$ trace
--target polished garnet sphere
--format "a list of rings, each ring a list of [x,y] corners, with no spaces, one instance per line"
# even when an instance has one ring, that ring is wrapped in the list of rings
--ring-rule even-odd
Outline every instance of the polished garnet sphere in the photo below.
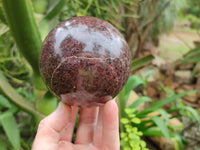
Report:
[[[97,106],[111,99],[118,94],[125,84],[128,78],[130,70],[130,57],[128,45],[123,37],[116,28],[106,21],[93,17],[74,17],[59,24],[49,33],[44,42],[41,50],[39,63],[42,76],[49,89],[59,98],[69,105],[73,105],[85,107]]]

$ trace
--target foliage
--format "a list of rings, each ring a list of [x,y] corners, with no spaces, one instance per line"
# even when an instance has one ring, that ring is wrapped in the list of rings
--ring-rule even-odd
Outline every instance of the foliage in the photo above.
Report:
[[[140,96],[138,99],[128,106],[126,106],[131,90],[139,86],[144,86],[146,85],[146,81],[140,77],[135,75],[131,75],[133,76],[130,76],[127,83],[123,89],[120,93],[118,97],[119,99],[120,114],[122,118],[127,118],[122,120],[121,131],[123,131],[125,127],[124,124],[128,120],[129,120],[126,112],[125,113],[126,108],[132,109],[135,111],[134,112],[133,116],[140,120],[142,122],[137,123],[133,123],[132,127],[136,127],[139,132],[140,130],[143,134],[143,136],[162,136],[168,139],[174,140],[172,139],[176,137],[176,145],[177,145],[176,149],[181,150],[183,147],[183,139],[181,133],[181,129],[183,129],[183,127],[179,128],[179,130],[175,127],[171,125],[170,119],[174,117],[176,117],[169,113],[174,112],[182,113],[184,111],[193,116],[192,117],[196,119],[195,120],[199,122],[200,120],[197,111],[190,107],[183,105],[177,105],[177,101],[182,97],[186,95],[194,92],[195,91],[190,91],[179,94],[172,92],[165,98],[158,101],[154,101],[148,97],[144,96]],[[138,106],[146,102],[151,102],[151,104],[143,110],[139,111]],[[173,107],[172,107],[168,110],[166,110],[162,107],[167,104],[171,103]],[[152,112],[155,115],[151,115]]]
[[[175,19],[178,19],[178,16],[179,12],[187,6],[187,1],[185,0],[172,0],[174,1],[170,1],[168,8],[167,6],[166,8],[158,19],[153,25],[151,32],[152,35],[153,33],[153,39],[158,38],[156,37],[160,35],[158,34],[165,32],[169,32],[174,26]],[[157,12],[158,11],[160,11],[159,8],[160,10],[163,6],[166,0],[161,0],[159,4]]]
[[[198,17],[194,15],[190,14],[186,15],[185,19],[189,21],[190,21],[191,25],[191,28],[198,30],[199,30],[200,26],[200,22]],[[200,13],[200,10],[199,11]]]
[[[135,18],[131,18],[127,17],[125,20],[126,36],[130,49],[131,49],[132,57],[135,58],[139,57],[142,53],[143,56],[143,47],[147,41],[157,45],[159,44],[159,38],[158,40],[159,35],[163,33],[168,32],[173,28],[174,23],[178,16],[177,14],[186,6],[187,6],[186,0],[172,0],[174,1],[168,0],[153,0],[151,1],[143,1],[137,2],[137,7],[135,7],[133,12],[136,17]],[[129,9],[125,8],[125,12],[130,13]]]
[[[133,150],[131,149],[138,150],[148,150],[150,149],[146,148],[146,144],[142,139],[141,141],[141,136],[144,134],[140,131],[138,131],[138,128],[133,126],[133,124],[140,124],[141,122],[141,120],[135,116],[137,115],[134,114],[135,110],[136,109],[126,108],[125,111],[128,117],[126,118],[121,118],[121,122],[124,127],[125,127],[125,131],[120,133],[121,141],[121,148],[122,146],[124,150]]]
[[[189,14],[196,15],[194,16],[200,17],[200,13],[199,15],[200,9],[200,1],[198,0],[194,0],[186,2],[188,3],[187,8],[186,6],[183,12]]]
[[[189,52],[184,55],[183,59],[178,62],[180,64],[185,64],[190,63],[194,64],[194,69],[193,67],[192,73],[191,80],[194,81],[194,79],[198,77],[199,75],[197,72],[200,65],[199,58],[200,60],[200,48],[199,44],[196,44],[196,47],[192,48]],[[196,0],[189,2],[190,6],[193,6],[193,9],[190,8],[192,7],[188,7],[182,12],[188,12],[188,14],[184,16],[184,20],[186,20],[190,21],[191,25],[191,28],[194,28],[199,35],[200,31],[199,29],[200,25],[199,16],[200,8],[199,4],[200,2]],[[194,13],[193,11],[194,9]]]
[[[198,77],[198,73],[197,72],[200,65],[199,58],[200,60],[200,47],[196,46],[198,47],[196,47],[188,52],[189,53],[185,54],[184,58],[181,60],[180,60],[179,64],[182,64],[193,63],[195,66],[192,71],[191,80],[193,80]]]
[[[130,17],[135,17],[133,13],[131,14],[124,14],[121,12],[120,11],[120,7],[130,7],[130,8],[136,5],[134,1],[134,0],[88,0],[67,0],[67,4],[64,9],[66,9],[60,15],[60,21],[68,19],[69,17],[82,16],[94,16],[100,18],[101,18],[110,22],[119,28],[123,30],[124,30],[121,26],[121,22],[119,23],[115,20],[117,20],[121,17],[132,16]]]

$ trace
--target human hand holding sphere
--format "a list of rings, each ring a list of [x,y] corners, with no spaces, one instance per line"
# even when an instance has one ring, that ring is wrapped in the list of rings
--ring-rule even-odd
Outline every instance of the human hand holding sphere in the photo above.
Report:
[[[102,150],[106,149],[113,150],[119,150],[119,141],[118,108],[116,102],[112,100],[120,91],[125,84],[128,78],[130,70],[130,56],[127,44],[123,37],[117,30],[117,29],[107,22],[97,18],[91,17],[76,17],[61,23],[50,32],[43,44],[40,56],[40,70],[43,78],[50,91],[61,100],[58,108],[51,114],[41,121],[38,130],[33,147],[33,150],[47,149],[48,150],[66,149],[73,150],[75,149],[80,150],[84,149],[93,150]],[[72,142],[72,137],[79,107],[80,107],[80,115],[74,144]]]

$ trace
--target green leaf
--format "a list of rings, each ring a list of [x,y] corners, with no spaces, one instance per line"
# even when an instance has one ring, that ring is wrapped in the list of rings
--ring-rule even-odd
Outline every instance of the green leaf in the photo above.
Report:
[[[0,150],[7,150],[6,145],[6,144],[1,141],[0,142]]]
[[[10,108],[11,106],[10,102],[6,99],[8,98],[3,97],[5,96],[0,95],[0,105],[4,107]]]
[[[126,124],[130,123],[128,122],[130,121],[126,118],[121,118],[121,123]]]
[[[189,63],[195,63],[199,61],[200,60],[200,56],[196,55],[198,56],[196,56],[193,58],[188,58],[187,61]]]
[[[41,14],[45,13],[46,10],[48,6],[48,0],[32,0],[32,4],[34,9],[36,13],[40,13]]]
[[[128,93],[138,86],[140,85],[144,85],[145,84],[144,80],[140,77],[136,75],[131,75],[133,76],[130,76],[124,88],[125,92]]]
[[[134,14],[122,14],[118,16],[124,17],[135,18],[138,18],[136,19],[140,18],[138,15]]]
[[[198,70],[200,66],[200,62],[198,62],[195,66],[192,71],[191,78],[192,79],[194,79],[196,76]]]
[[[145,85],[145,81],[140,77],[135,75],[131,75],[133,76],[130,76],[126,84],[122,90],[119,94],[118,96],[119,102],[119,109],[120,115],[121,117],[125,117],[126,115],[124,111],[124,110],[126,106],[127,101],[130,95],[130,92],[136,87],[140,85]]]
[[[136,108],[141,104],[147,102],[152,101],[151,98],[144,96],[142,96],[140,97],[129,106],[128,108]]]
[[[4,75],[0,69],[0,90],[9,100],[20,108],[29,113],[30,113],[35,116],[37,121],[41,120],[44,116],[34,108],[36,107],[31,103],[29,102],[23,97],[18,93],[16,91],[9,83],[7,79]]]
[[[120,137],[123,138],[127,136],[127,133],[121,132]]]
[[[142,121],[138,118],[134,118],[130,120],[132,121],[131,122],[135,123],[136,124],[140,124],[141,122]]]
[[[168,124],[169,125],[171,125],[170,118],[169,120],[168,114],[164,109],[160,109],[156,111],[159,112],[164,118]]]
[[[185,110],[191,113],[193,117],[194,117],[196,121],[198,121],[199,124],[200,122],[200,120],[199,115],[197,111],[191,107],[187,106],[183,107],[180,109]]]
[[[135,109],[133,108],[125,108],[125,112],[128,114],[131,114],[135,112]]]
[[[95,3],[98,15],[99,14],[101,14],[100,8],[99,4],[97,0],[95,0]]]
[[[145,56],[137,59],[133,61],[132,62],[131,67],[131,71],[133,71],[145,65],[150,62],[154,59],[154,56],[152,55],[147,55],[149,56]]]
[[[184,59],[180,62],[183,63],[189,62],[187,61],[189,60],[193,57],[195,57],[199,55],[200,53],[200,48],[198,47],[196,48],[195,48],[185,55]]]
[[[166,126],[164,121],[159,117],[151,117],[151,118],[153,121],[159,128],[165,137],[168,139],[170,138],[169,133],[167,126]]]
[[[118,8],[116,4],[113,0],[111,0],[111,4],[116,13],[120,12],[119,11]]]
[[[182,135],[180,135],[176,133],[172,133],[170,136],[175,138],[174,141],[176,149],[177,150],[183,150],[183,146],[184,148],[183,143],[181,136]]]
[[[2,125],[3,129],[5,132],[10,142],[15,150],[19,150],[20,148],[20,135],[19,130],[15,119],[13,115],[13,114],[10,113],[10,112],[6,112],[2,114],[0,114],[0,122]]]
[[[22,53],[23,55],[26,59],[31,65],[35,74],[40,74],[39,67],[39,56],[40,50],[42,43],[41,37],[34,17],[31,1],[29,0],[22,0],[24,1],[18,0],[1,0],[1,2],[3,10],[3,14],[4,14],[6,19],[9,26],[9,28],[14,38],[19,49]]]
[[[57,2],[56,0],[52,7],[51,6],[49,10],[46,11],[48,12],[46,16],[39,22],[39,27],[42,39],[42,40],[46,37],[49,32],[50,29],[49,26],[50,23],[49,22],[59,14],[64,6],[65,6],[66,0],[58,0]]]
[[[147,114],[154,111],[159,108],[165,105],[166,104],[171,102],[186,95],[196,92],[194,91],[187,91],[185,92],[171,96],[167,98],[160,100],[152,104],[145,109],[138,113],[137,115],[142,115]]]
[[[58,104],[58,99],[54,96],[52,95],[50,91],[47,91],[43,98],[39,101],[36,103],[36,106],[37,110],[41,112],[42,114],[47,115],[48,115],[53,112],[56,108]]]
[[[143,136],[152,136],[150,137],[155,136],[163,136],[163,134],[158,127],[153,127],[151,128],[146,129],[148,130],[143,131]]]
[[[66,0],[57,0],[59,1],[55,1],[54,6],[52,6],[48,11],[47,9],[48,12],[46,16],[45,16],[43,20],[48,20],[49,21],[59,14],[64,6],[65,6]]]
[[[7,24],[6,19],[3,13],[2,7],[0,5],[0,20],[5,24]]]

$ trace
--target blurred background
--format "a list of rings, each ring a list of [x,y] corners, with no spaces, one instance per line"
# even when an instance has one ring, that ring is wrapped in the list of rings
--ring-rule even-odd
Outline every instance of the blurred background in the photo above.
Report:
[[[118,28],[123,35],[129,45],[132,59],[131,70],[130,76],[126,85],[117,97],[119,109],[120,125],[119,133],[120,131],[121,150],[200,150],[200,120],[199,116],[200,110],[200,0],[14,0],[0,0],[0,150],[30,150],[37,128],[39,121],[54,110],[57,106],[58,100],[48,91],[41,78],[38,65],[39,54],[42,42],[50,30],[60,22],[75,16],[94,16],[106,20]]]

